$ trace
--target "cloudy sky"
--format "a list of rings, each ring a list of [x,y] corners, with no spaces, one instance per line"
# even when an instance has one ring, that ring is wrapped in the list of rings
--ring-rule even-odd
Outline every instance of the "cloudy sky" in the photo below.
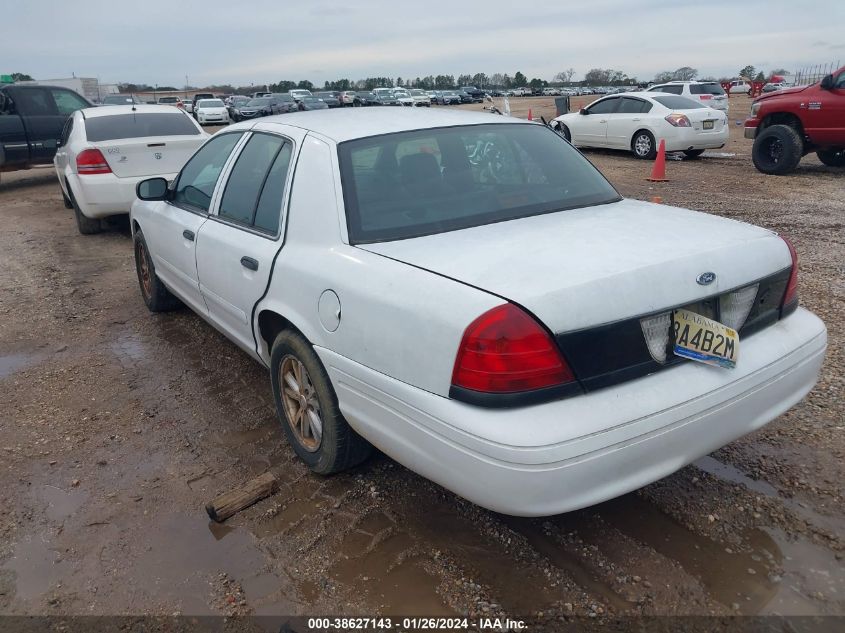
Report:
[[[747,64],[766,70],[845,60],[845,0],[593,0],[534,2],[491,0],[360,0],[353,2],[314,0],[1,0],[0,73],[23,72],[42,79],[76,76],[99,77],[102,82],[128,82],[183,86],[187,75],[192,85],[265,83],[286,79],[308,79],[320,85],[326,79],[380,76],[411,78],[430,74],[521,73],[549,80],[559,71],[574,67],[576,80],[592,67],[614,68],[641,79],[651,79],[657,72],[689,65],[700,70],[700,75],[731,76]]]

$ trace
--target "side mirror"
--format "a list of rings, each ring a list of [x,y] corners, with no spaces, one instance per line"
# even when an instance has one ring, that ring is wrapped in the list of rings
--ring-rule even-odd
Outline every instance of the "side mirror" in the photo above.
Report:
[[[821,81],[820,85],[821,89],[828,90],[832,89],[834,86],[834,80],[832,74],[827,74]]]
[[[136,195],[140,200],[149,201],[161,201],[167,199],[168,189],[168,181],[164,178],[156,177],[140,181],[136,186]]]
[[[582,108],[579,110],[579,114],[584,115],[588,115],[589,113],[588,109]]]

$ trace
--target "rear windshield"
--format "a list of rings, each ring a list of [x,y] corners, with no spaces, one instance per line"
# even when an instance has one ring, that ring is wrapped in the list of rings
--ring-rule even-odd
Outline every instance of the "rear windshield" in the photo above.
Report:
[[[172,113],[135,113],[106,116],[89,117],[85,121],[86,136],[88,141],[94,142],[133,138],[179,135],[199,135],[200,132],[188,116],[177,110]]]
[[[719,83],[707,83],[705,84],[690,84],[690,90],[691,94],[700,94],[723,95],[726,93]]]
[[[698,109],[706,107],[700,103],[684,97],[676,96],[657,96],[652,98],[659,103],[670,109],[676,110],[693,109]]]
[[[576,150],[546,126],[519,124],[483,124],[397,133],[345,142],[339,145],[340,166],[350,239],[356,243],[389,241],[445,232],[507,220],[615,201],[620,196],[597,170]]]

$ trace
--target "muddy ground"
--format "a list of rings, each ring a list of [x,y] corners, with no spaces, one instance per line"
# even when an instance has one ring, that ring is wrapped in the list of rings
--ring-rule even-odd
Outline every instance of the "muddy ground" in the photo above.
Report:
[[[698,160],[668,161],[668,183],[646,182],[651,165],[618,152],[584,151],[625,196],[694,208],[767,226],[793,238],[801,259],[800,301],[827,321],[831,345],[819,384],[805,400],[769,426],[636,493],[584,510],[545,519],[514,519],[481,510],[380,455],[350,472],[326,479],[309,473],[286,445],[276,419],[266,372],[192,312],[150,315],[140,299],[126,222],[98,236],[79,235],[50,169],[3,175],[0,193],[0,504],[0,614],[511,614],[549,624],[574,615],[677,614],[845,614],[843,475],[845,408],[843,401],[843,341],[845,172],[825,167],[810,155],[790,177],[767,177],[754,170],[740,125],[750,101],[731,98],[732,139],[727,147]],[[281,491],[220,525],[210,523],[203,508],[209,499],[268,469],[282,481]],[[550,115],[551,98],[512,99],[516,114]]]

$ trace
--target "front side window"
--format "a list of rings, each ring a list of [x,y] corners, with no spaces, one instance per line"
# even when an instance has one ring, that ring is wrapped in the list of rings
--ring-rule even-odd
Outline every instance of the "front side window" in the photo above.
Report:
[[[619,200],[617,192],[590,163],[557,134],[544,126],[519,124],[484,124],[398,133],[346,142],[339,145],[340,166],[350,240],[355,243],[397,240]]]
[[[204,212],[208,211],[215,186],[220,173],[234,147],[243,135],[239,133],[223,133],[215,136],[199,149],[185,166],[180,174],[172,196],[172,202],[179,205],[185,205],[193,209]]]
[[[839,75],[837,80],[835,81],[834,86],[835,89],[845,89],[845,71],[844,71],[839,74]]]
[[[248,142],[238,157],[228,179],[218,214],[222,218],[273,234],[277,232],[286,177],[291,155],[291,144],[281,137],[256,132]]]
[[[620,100],[617,96],[612,98],[606,99],[597,102],[588,107],[587,109],[590,114],[609,114],[614,112]]]

